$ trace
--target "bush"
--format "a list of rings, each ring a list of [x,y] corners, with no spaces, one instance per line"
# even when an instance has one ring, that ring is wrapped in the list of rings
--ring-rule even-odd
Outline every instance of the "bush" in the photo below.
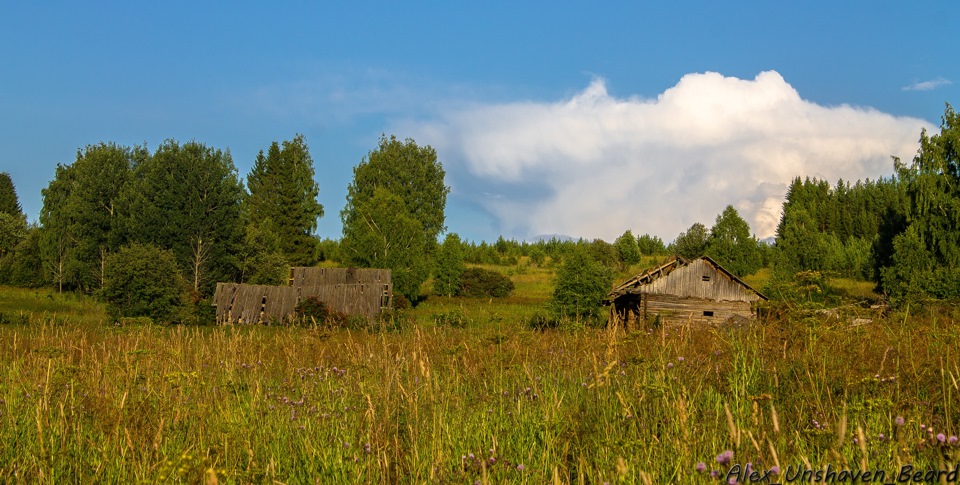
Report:
[[[506,297],[514,290],[514,284],[510,279],[503,275],[497,272],[480,268],[468,268],[462,273],[460,286],[457,292],[457,296],[476,297]]]
[[[598,320],[602,316],[601,305],[602,301],[610,290],[613,275],[611,270],[596,261],[582,249],[577,249],[565,256],[563,264],[556,273],[553,297],[550,304],[554,314],[561,319],[566,318]]]
[[[106,258],[104,270],[104,284],[102,295],[108,304],[109,311],[114,318],[129,317],[148,317],[158,322],[168,322],[179,321],[184,305],[184,283],[173,253],[150,245],[133,244],[122,248],[116,253]]]
[[[326,304],[314,295],[300,300],[295,308],[296,315],[305,323],[312,321],[319,323],[324,323],[330,317],[331,313]]]

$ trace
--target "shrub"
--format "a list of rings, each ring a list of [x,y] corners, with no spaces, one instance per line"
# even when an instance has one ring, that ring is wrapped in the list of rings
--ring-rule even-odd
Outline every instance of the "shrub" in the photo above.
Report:
[[[323,323],[329,318],[331,313],[326,304],[314,295],[300,300],[295,308],[296,315],[304,322],[315,321],[319,323]]]
[[[114,318],[127,317],[148,317],[158,322],[179,321],[184,304],[183,294],[184,282],[173,253],[150,245],[133,244],[122,248],[116,253],[107,257],[104,269],[104,286],[101,294],[108,304],[110,313]]]
[[[611,289],[612,271],[596,261],[582,249],[577,249],[565,256],[563,264],[556,273],[553,296],[550,304],[553,312],[559,318],[571,318],[580,319],[584,318],[597,319],[601,318],[601,303]]]
[[[454,233],[446,235],[444,243],[440,247],[436,259],[436,269],[433,284],[433,292],[438,295],[445,296],[452,296],[457,293],[461,280],[462,275],[465,269],[463,251],[463,245],[458,235]]]
[[[468,268],[462,273],[460,286],[456,296],[477,297],[506,297],[514,290],[514,284],[510,279],[503,275],[497,272],[480,268]]]
[[[455,328],[465,328],[469,324],[468,320],[460,309],[456,309],[449,312],[432,315],[436,326],[449,326]]]

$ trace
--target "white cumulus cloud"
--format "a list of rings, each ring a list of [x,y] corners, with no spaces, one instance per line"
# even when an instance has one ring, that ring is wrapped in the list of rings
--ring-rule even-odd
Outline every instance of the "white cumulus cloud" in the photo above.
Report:
[[[935,128],[924,120],[890,115],[868,108],[818,105],[805,99],[775,71],[766,71],[749,81],[711,72],[688,75],[654,99],[612,97],[601,79],[571,98],[554,102],[514,102],[460,107],[441,113],[437,118],[404,127],[420,142],[435,146],[450,175],[455,197],[473,200],[496,218],[503,234],[522,238],[542,234],[559,234],[611,240],[627,229],[658,235],[668,241],[697,221],[710,226],[726,205],[733,204],[760,238],[773,235],[787,186],[796,175],[852,181],[892,173],[891,155],[909,160],[916,152],[920,130]]]

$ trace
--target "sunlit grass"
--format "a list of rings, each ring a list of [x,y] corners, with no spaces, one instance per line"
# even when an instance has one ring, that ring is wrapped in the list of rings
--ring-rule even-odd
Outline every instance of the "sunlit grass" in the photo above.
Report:
[[[94,319],[82,325],[70,323],[84,314],[105,315],[96,301],[49,298],[45,292],[2,289],[1,311],[29,307],[28,324],[0,324],[0,482],[53,483],[261,482],[308,483],[547,483],[710,483],[708,475],[696,473],[697,462],[722,473],[730,468],[715,461],[718,454],[730,449],[734,462],[762,469],[802,465],[895,470],[908,462],[919,469],[951,469],[960,459],[960,448],[949,443],[959,426],[960,332],[956,308],[927,306],[857,326],[834,320],[825,325],[804,315],[738,329],[659,328],[625,334],[598,329],[537,332],[526,329],[524,317],[539,305],[510,300],[431,298],[399,317],[417,321],[397,333],[274,327],[108,326]],[[543,303],[548,272],[535,268],[514,275],[517,298]],[[465,317],[464,325],[438,324],[431,316],[456,311]],[[67,319],[55,324],[36,315],[52,314],[54,309]]]

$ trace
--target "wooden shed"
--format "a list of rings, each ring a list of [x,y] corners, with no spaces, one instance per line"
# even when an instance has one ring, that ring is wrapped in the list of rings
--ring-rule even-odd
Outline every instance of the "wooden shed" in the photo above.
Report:
[[[218,324],[231,323],[255,324],[260,323],[288,323],[294,319],[296,306],[304,298],[317,297],[332,310],[350,315],[360,315],[370,319],[393,307],[393,292],[392,277],[390,269],[296,267],[291,269],[288,286],[277,286],[224,283],[218,283],[213,300],[216,311]]]
[[[733,318],[755,319],[756,313],[756,303],[767,298],[708,257],[701,257],[691,261],[678,257],[672,257],[663,264],[640,273],[614,288],[606,298],[610,306],[610,324],[628,326],[633,325],[648,324],[658,320],[663,324],[696,323],[712,325],[723,323]]]

